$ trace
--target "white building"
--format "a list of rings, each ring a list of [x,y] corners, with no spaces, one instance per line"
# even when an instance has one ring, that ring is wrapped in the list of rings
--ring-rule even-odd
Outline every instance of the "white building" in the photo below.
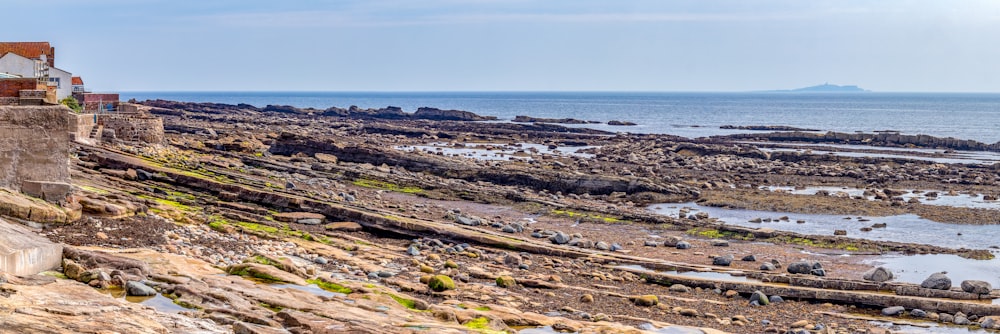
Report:
[[[19,76],[25,78],[35,78],[46,75],[48,76],[49,86],[56,87],[57,101],[72,95],[72,74],[64,70],[54,67],[50,67],[42,61],[27,58],[11,52],[0,56],[0,73],[2,73]]]

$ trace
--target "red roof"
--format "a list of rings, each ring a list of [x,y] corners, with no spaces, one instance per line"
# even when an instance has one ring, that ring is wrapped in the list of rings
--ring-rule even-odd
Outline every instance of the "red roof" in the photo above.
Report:
[[[84,85],[82,78],[78,76],[75,76],[71,78],[71,84],[74,85]]]
[[[14,53],[29,59],[39,59],[43,54],[47,56],[49,65],[54,67],[54,48],[47,42],[0,42],[0,56],[10,53]]]

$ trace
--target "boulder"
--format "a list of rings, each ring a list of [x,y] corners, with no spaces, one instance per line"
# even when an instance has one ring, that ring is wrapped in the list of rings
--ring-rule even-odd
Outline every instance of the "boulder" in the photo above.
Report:
[[[734,258],[732,254],[728,254],[723,256],[718,256],[714,258],[713,259],[713,265],[722,266],[730,266]]]
[[[920,284],[922,288],[942,290],[949,290],[952,285],[951,279],[943,272],[941,272],[932,274]]]
[[[762,292],[758,290],[759,291],[754,291],[750,297],[750,302],[751,304],[756,303],[756,304],[762,306],[770,304],[770,300],[767,295],[766,295]]]
[[[676,244],[676,249],[689,249],[693,246],[691,244],[685,241],[681,241]]]
[[[504,275],[496,278],[496,282],[497,286],[503,288],[507,288],[515,286],[516,282],[514,278],[510,276]]]
[[[879,283],[888,281],[894,279],[894,276],[892,272],[886,268],[882,267],[877,267],[867,271],[863,275],[863,279],[869,281],[879,282]]]
[[[555,235],[551,236],[549,239],[552,243],[560,245],[569,243],[571,239],[571,237],[565,233],[561,231],[557,231]]]
[[[654,306],[658,304],[658,297],[654,295],[643,295],[641,296],[636,296],[631,298],[635,305],[640,306]]]
[[[128,281],[126,284],[126,291],[128,296],[155,296],[157,293],[157,291],[141,282],[135,281]]]
[[[887,316],[896,316],[902,314],[905,310],[906,309],[902,306],[894,306],[890,307],[887,307],[882,309],[881,314]]]
[[[961,287],[963,291],[970,293],[983,295],[984,294],[988,294],[992,291],[992,287],[990,283],[984,281],[976,280],[965,280],[961,282]]]
[[[801,261],[799,262],[793,262],[787,266],[787,272],[794,274],[810,274],[813,269],[813,265],[807,262]]]
[[[428,287],[434,291],[439,292],[449,290],[454,290],[456,287],[454,281],[450,277],[443,275],[435,275],[429,279],[428,283]]]

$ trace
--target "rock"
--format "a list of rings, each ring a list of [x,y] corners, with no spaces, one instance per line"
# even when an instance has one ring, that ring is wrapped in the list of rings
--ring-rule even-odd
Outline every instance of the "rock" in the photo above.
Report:
[[[682,241],[682,238],[681,238],[677,236],[667,236],[669,237],[665,237],[663,244],[666,247],[676,247],[678,243]]]
[[[729,243],[727,240],[719,239],[713,239],[709,241],[710,245],[716,247],[729,247]]]
[[[724,296],[728,298],[732,298],[740,294],[737,291],[733,290],[727,290],[724,294]]]
[[[455,216],[455,222],[463,225],[472,226],[477,226],[482,225],[482,223],[481,219],[474,217],[470,217],[462,215],[461,216],[460,214]]]
[[[791,328],[801,328],[805,327],[810,323],[806,320],[800,320],[795,322],[794,322],[791,324],[790,325]]]
[[[955,317],[953,315],[946,313],[940,313],[939,318],[938,318],[940,322],[949,323],[949,322],[953,322]]]
[[[415,245],[410,245],[407,249],[407,254],[411,255],[412,256],[419,256],[420,254],[419,246]]]
[[[783,298],[782,297],[777,295],[774,295],[769,297],[769,301],[771,304],[775,304],[784,302]]]
[[[429,288],[434,291],[440,292],[448,290],[454,290],[456,287],[454,281],[450,277],[443,275],[436,275],[431,277],[427,283]]]
[[[326,225],[324,229],[332,231],[355,232],[360,232],[363,228],[361,225],[355,222],[334,222]]]
[[[154,296],[158,293],[156,290],[140,282],[136,281],[128,281],[126,284],[126,291],[129,296]]]
[[[271,327],[267,326],[249,323],[237,321],[232,324],[233,334],[291,334],[291,332],[282,328]]]
[[[503,263],[508,266],[514,266],[514,267],[518,266],[522,263],[522,259],[519,254],[513,253],[507,253],[503,259]]]
[[[308,212],[288,212],[284,213],[273,214],[273,218],[276,220],[282,222],[298,222],[303,221],[310,222],[319,221],[315,224],[320,224],[325,220],[325,216],[321,214],[314,213]]]
[[[775,268],[774,264],[768,262],[762,263],[758,270],[767,271],[773,271],[777,269],[778,268]]]
[[[594,298],[593,295],[589,294],[585,294],[581,296],[580,301],[582,303],[590,303],[594,302]]]
[[[599,250],[606,251],[610,250],[611,246],[607,243],[603,241],[599,241],[595,244],[595,248]]]
[[[755,255],[751,254],[751,255],[744,256],[741,260],[741,261],[750,262],[755,262],[756,260],[756,259]]]
[[[834,233],[835,236],[843,236],[847,235],[847,231],[845,230],[835,230]]]
[[[456,269],[459,267],[457,263],[452,260],[447,260],[444,265],[447,268],[451,268]]]
[[[64,260],[63,267],[63,271],[66,276],[71,279],[78,280],[82,274],[86,271],[86,269],[73,261],[66,259],[68,260]]]
[[[697,317],[699,315],[698,311],[694,309],[683,308],[679,310],[679,314],[683,316],[693,317]]]
[[[509,225],[506,225],[501,228],[501,230],[502,232],[507,233],[514,233],[518,232],[516,230],[513,226]]]
[[[894,306],[890,307],[887,307],[882,309],[881,314],[887,316],[896,316],[902,314],[905,310],[906,309],[902,306]]]
[[[496,282],[497,286],[503,288],[507,288],[512,287],[516,285],[516,282],[514,278],[510,276],[504,275],[496,278]]]
[[[825,276],[825,270],[821,268],[817,269],[812,269],[810,272],[811,275],[818,276]]]
[[[758,290],[759,291],[754,291],[752,295],[750,297],[750,302],[752,303],[756,303],[757,305],[764,306],[769,304],[769,298],[762,292]]]
[[[682,293],[686,293],[690,291],[690,290],[691,289],[684,285],[680,284],[674,284],[669,287],[669,291],[674,292]]]
[[[677,243],[675,247],[678,249],[689,249],[692,247],[691,244],[685,241],[681,241]]]
[[[928,316],[926,312],[926,311],[919,309],[912,309],[910,313],[911,316],[921,318],[925,318]]]
[[[612,245],[611,243],[610,251],[617,251],[625,249],[620,245],[617,243],[613,243]]]
[[[949,290],[952,285],[951,279],[947,277],[944,272],[941,272],[932,274],[920,284],[922,288],[942,290]]]
[[[990,283],[984,281],[976,280],[965,280],[961,283],[961,287],[963,291],[970,293],[982,295],[991,293],[992,287]]]
[[[953,323],[957,325],[964,326],[968,325],[971,323],[969,319],[963,314],[960,312],[955,315],[953,320],[952,321]]]
[[[807,262],[801,261],[799,262],[794,262],[788,265],[787,272],[793,274],[810,274],[813,268],[813,265]]]
[[[636,296],[631,298],[636,306],[654,306],[658,304],[658,297],[654,295],[643,295],[641,296]]]
[[[728,254],[723,256],[718,256],[713,259],[713,265],[722,266],[730,266],[734,258],[732,254]]]
[[[886,268],[882,267],[877,267],[868,271],[863,274],[863,279],[865,280],[877,282],[885,282],[893,279],[894,277],[892,272]]]
[[[571,239],[571,237],[565,233],[561,231],[557,231],[555,235],[552,236],[548,239],[553,243],[558,245],[567,244]]]
[[[644,241],[644,246],[649,247],[656,247],[660,244],[656,241],[651,240],[648,240]]]

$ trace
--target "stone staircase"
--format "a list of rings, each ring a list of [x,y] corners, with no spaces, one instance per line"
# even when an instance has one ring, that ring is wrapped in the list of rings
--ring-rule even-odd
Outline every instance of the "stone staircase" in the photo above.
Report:
[[[88,137],[91,139],[97,140],[100,135],[103,131],[103,126],[101,125],[97,125],[92,128],[92,129]]]

